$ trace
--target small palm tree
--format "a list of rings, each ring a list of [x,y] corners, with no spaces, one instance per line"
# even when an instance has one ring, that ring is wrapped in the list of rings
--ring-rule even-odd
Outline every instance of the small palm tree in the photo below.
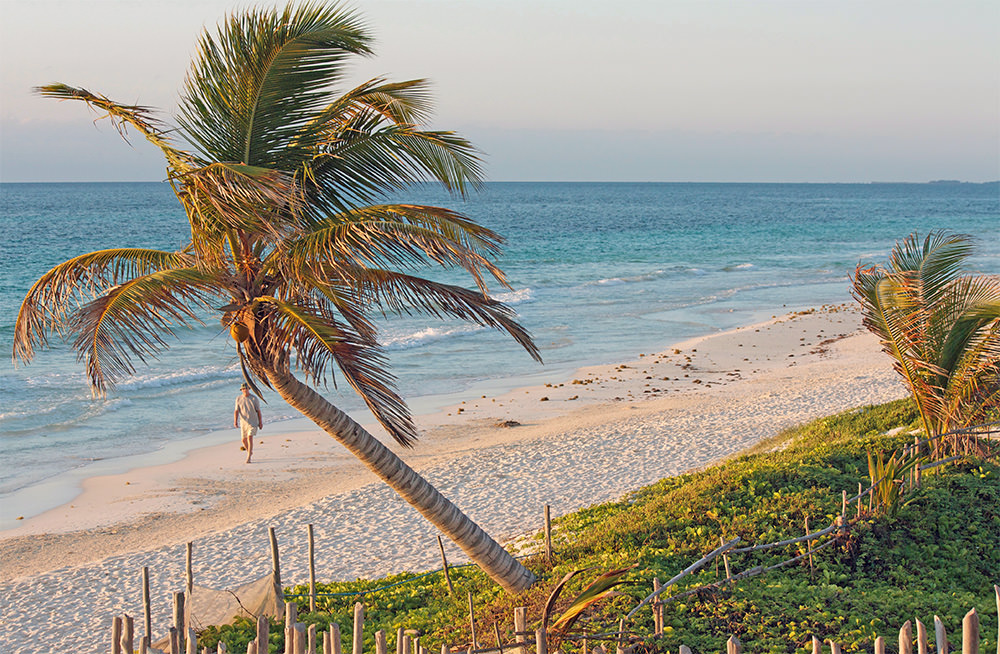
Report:
[[[37,89],[44,96],[82,101],[108,115],[123,136],[130,127],[161,149],[166,159],[168,178],[190,221],[191,241],[181,252],[116,248],[82,255],[53,268],[33,285],[23,302],[16,323],[14,357],[27,363],[52,332],[72,334],[94,391],[102,394],[135,370],[134,364],[166,349],[165,335],[214,313],[234,337],[244,376],[258,394],[260,384],[271,388],[335,438],[457,544],[506,590],[517,593],[531,585],[534,576],[382,443],[311,387],[329,382],[337,368],[397,443],[410,447],[418,437],[414,424],[387,368],[370,315],[389,311],[466,319],[508,333],[538,360],[538,351],[509,308],[487,296],[486,276],[506,285],[502,272],[490,260],[500,252],[501,236],[452,211],[432,206],[376,203],[390,194],[429,178],[460,194],[481,183],[479,160],[468,142],[452,133],[419,128],[429,109],[426,82],[371,80],[341,95],[333,94],[347,56],[368,54],[370,37],[354,13],[339,7],[304,4],[279,10],[252,10],[228,18],[215,35],[204,33],[183,90],[176,131],[155,118],[148,108],[118,104],[103,96],[58,83]],[[430,262],[469,271],[479,288],[474,291],[413,276],[412,271]]]
[[[864,326],[878,336],[885,352],[893,358],[893,366],[903,376],[917,406],[926,434],[930,437],[983,422],[1000,407],[1000,277],[985,275],[963,275],[963,264],[973,249],[970,236],[933,232],[921,240],[915,232],[893,248],[887,266],[857,267],[853,280],[853,294],[861,305]]]

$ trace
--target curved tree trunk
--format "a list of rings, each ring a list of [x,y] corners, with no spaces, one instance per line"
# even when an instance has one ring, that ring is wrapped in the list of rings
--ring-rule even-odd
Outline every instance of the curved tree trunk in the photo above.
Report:
[[[330,403],[310,387],[296,379],[291,373],[268,369],[268,379],[280,395],[293,407],[309,418],[339,442],[426,518],[454,542],[485,572],[508,592],[514,594],[524,591],[535,582],[534,574],[523,566],[482,529],[396,455],[345,413]]]

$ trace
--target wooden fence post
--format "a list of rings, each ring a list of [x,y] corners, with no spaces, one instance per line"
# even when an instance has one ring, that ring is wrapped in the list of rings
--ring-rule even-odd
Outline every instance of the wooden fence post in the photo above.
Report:
[[[314,538],[313,523],[307,524],[308,546],[308,559],[309,581],[309,610],[311,613],[316,611],[316,592],[315,569],[314,544]]]
[[[149,571],[148,567],[142,567],[142,598],[144,610],[144,634],[143,638],[147,648],[151,646],[152,642],[151,619],[151,601],[150,594]]]
[[[917,648],[918,654],[929,654],[928,638],[925,626],[919,619],[916,619],[917,635]]]
[[[315,654],[316,650],[316,638],[317,630],[315,624],[310,624],[307,629],[307,633],[306,650],[310,654]]]
[[[963,620],[963,631],[962,638],[963,644],[962,648],[963,654],[978,654],[980,637],[979,628],[979,618],[974,606],[965,616]]]
[[[678,650],[679,654],[692,654],[691,649],[684,645],[681,645]]]
[[[254,640],[257,651],[266,651],[267,645],[269,641],[269,619],[264,615],[262,614],[258,616],[256,623],[256,636]]]
[[[329,631],[331,643],[331,654],[342,654],[342,639],[339,624],[335,622],[329,625]]]
[[[184,637],[186,635],[185,622],[185,596],[184,592],[174,592],[173,597],[173,625],[176,630],[177,636],[177,640],[178,654],[183,647]]]
[[[949,649],[946,632],[943,622],[937,615],[934,616],[935,630],[936,648],[937,654],[948,654]]]
[[[363,635],[364,613],[364,605],[357,601],[354,606],[354,612],[352,654],[364,654],[363,649]]]
[[[862,494],[863,490],[861,481],[858,484],[857,510],[857,518],[860,519],[862,512]]]
[[[470,625],[472,642],[472,649],[478,649],[478,644],[474,612],[473,594],[470,590],[467,595],[468,599],[468,604]]]
[[[193,542],[186,542],[186,555],[185,559],[186,563],[186,591],[189,597],[190,597],[193,587]]]
[[[188,627],[186,631],[186,648],[185,650],[186,654],[198,654],[197,647],[197,637],[193,627]]]
[[[547,637],[545,629],[536,629],[536,654],[547,654]]]
[[[550,566],[552,563],[551,525],[550,512],[550,505],[546,504],[544,506],[544,526],[545,548],[546,561]]]
[[[663,606],[658,597],[652,604],[654,623],[654,635],[659,637],[663,635]],[[655,593],[660,590],[661,584],[658,578],[654,578],[653,583],[653,589]],[[584,643],[586,646],[586,639]]]
[[[812,580],[814,576],[814,564],[813,560],[812,547],[810,542],[806,540],[806,546],[808,554],[809,565],[810,569],[810,580]],[[808,536],[809,534],[809,518],[807,514],[804,521],[805,535]]]
[[[132,617],[126,614],[122,616],[122,625],[121,646],[123,651],[127,654],[132,654],[134,651],[134,621]]]
[[[729,562],[728,553],[724,553],[723,556],[724,565],[726,573],[726,578],[728,582],[731,578],[731,572]],[[726,540],[720,535],[720,545],[724,545]]]
[[[280,561],[278,545],[275,531],[273,527],[268,527],[272,564],[272,570],[273,582],[279,597],[282,597],[281,591],[282,591],[280,572]]]
[[[997,614],[998,621],[997,640],[997,654],[1000,654],[1000,585],[994,585],[995,594],[996,598]]]
[[[908,619],[900,629],[898,638],[899,650],[899,654],[912,654],[912,623]]]
[[[875,654],[886,654],[885,641],[883,637],[879,636],[876,639],[874,644],[875,648]]]
[[[284,627],[285,641],[285,650],[284,654],[295,654],[294,648],[295,632],[295,625],[297,621],[297,606],[294,602],[286,601],[285,606],[285,623]]]
[[[514,607],[513,619],[515,635],[515,642],[520,645],[519,654],[528,654],[526,645],[527,641],[526,628],[526,621],[527,607]]]
[[[495,621],[493,626],[494,628],[494,634],[496,642],[497,647],[499,651],[499,654],[503,654],[503,648],[500,631],[499,630],[499,621]]]
[[[376,654],[386,654],[388,653],[386,637],[386,634],[384,630],[378,630],[375,634],[375,642]]]
[[[450,576],[449,568],[444,549],[443,542],[439,534],[437,538],[445,577],[449,591],[449,595],[454,595],[454,588]]]
[[[812,654],[821,654],[821,648],[822,644],[820,640],[814,634],[811,638]]]
[[[115,614],[112,619],[111,639],[112,645],[112,649],[111,647],[112,654],[122,654],[121,649],[121,634],[122,630],[121,617]]]
[[[833,640],[828,640],[831,650],[831,654],[842,654],[841,645]]]
[[[735,635],[731,635],[726,644],[727,650],[727,654],[741,654],[742,650],[742,646],[740,641]]]

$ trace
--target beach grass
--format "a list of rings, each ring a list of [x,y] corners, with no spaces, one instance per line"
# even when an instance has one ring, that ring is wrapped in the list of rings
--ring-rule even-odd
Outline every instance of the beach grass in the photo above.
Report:
[[[666,580],[726,540],[739,536],[746,545],[801,536],[807,515],[814,530],[830,523],[840,511],[842,491],[856,493],[859,482],[868,485],[867,451],[891,451],[911,442],[919,419],[912,401],[900,400],[819,419],[787,431],[741,455],[698,472],[664,479],[613,502],[594,505],[556,520],[554,564],[548,565],[540,555],[525,560],[541,581],[526,593],[510,599],[473,566],[451,571],[457,594],[450,596],[442,574],[407,574],[318,585],[318,611],[308,614],[307,586],[287,588],[299,603],[300,619],[321,629],[336,620],[347,640],[354,602],[366,603],[365,648],[372,648],[374,632],[382,628],[391,636],[401,627],[420,631],[422,644],[433,650],[470,643],[467,592],[472,592],[480,641],[492,643],[493,623],[510,640],[512,608],[528,605],[529,627],[537,621],[550,590],[568,571],[593,567],[563,594],[569,598],[601,571],[633,565],[627,584],[588,618],[593,629],[609,627],[650,591],[653,577]],[[963,615],[975,605],[982,618],[983,647],[994,649],[996,629],[992,584],[1000,567],[1000,467],[984,460],[951,465],[928,477],[893,520],[881,515],[865,519],[853,528],[847,544],[815,553],[813,571],[805,561],[741,582],[735,588],[689,596],[666,605],[664,649],[675,650],[682,642],[696,651],[720,651],[729,635],[736,634],[749,652],[806,652],[812,635],[836,639],[849,651],[870,650],[876,634],[890,639],[903,622],[917,618],[930,625],[938,614],[950,633],[957,633]],[[248,622],[209,628],[201,632],[200,645],[214,647],[221,637],[232,651],[244,651],[252,632]],[[796,545],[731,558],[734,571],[775,563],[806,551]],[[719,563],[683,580],[677,591],[713,582],[726,576]],[[647,609],[636,615],[636,631],[652,633],[652,614]],[[272,625],[271,651],[283,651],[282,626]],[[527,545],[534,552],[540,547],[537,538]]]

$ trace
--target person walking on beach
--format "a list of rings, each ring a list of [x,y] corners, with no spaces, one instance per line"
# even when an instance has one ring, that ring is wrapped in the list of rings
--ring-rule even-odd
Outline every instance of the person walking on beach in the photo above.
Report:
[[[251,463],[254,437],[263,424],[258,399],[250,394],[248,383],[243,383],[241,387],[241,394],[236,400],[233,421],[234,427],[240,426],[242,443],[247,453],[246,463]]]

